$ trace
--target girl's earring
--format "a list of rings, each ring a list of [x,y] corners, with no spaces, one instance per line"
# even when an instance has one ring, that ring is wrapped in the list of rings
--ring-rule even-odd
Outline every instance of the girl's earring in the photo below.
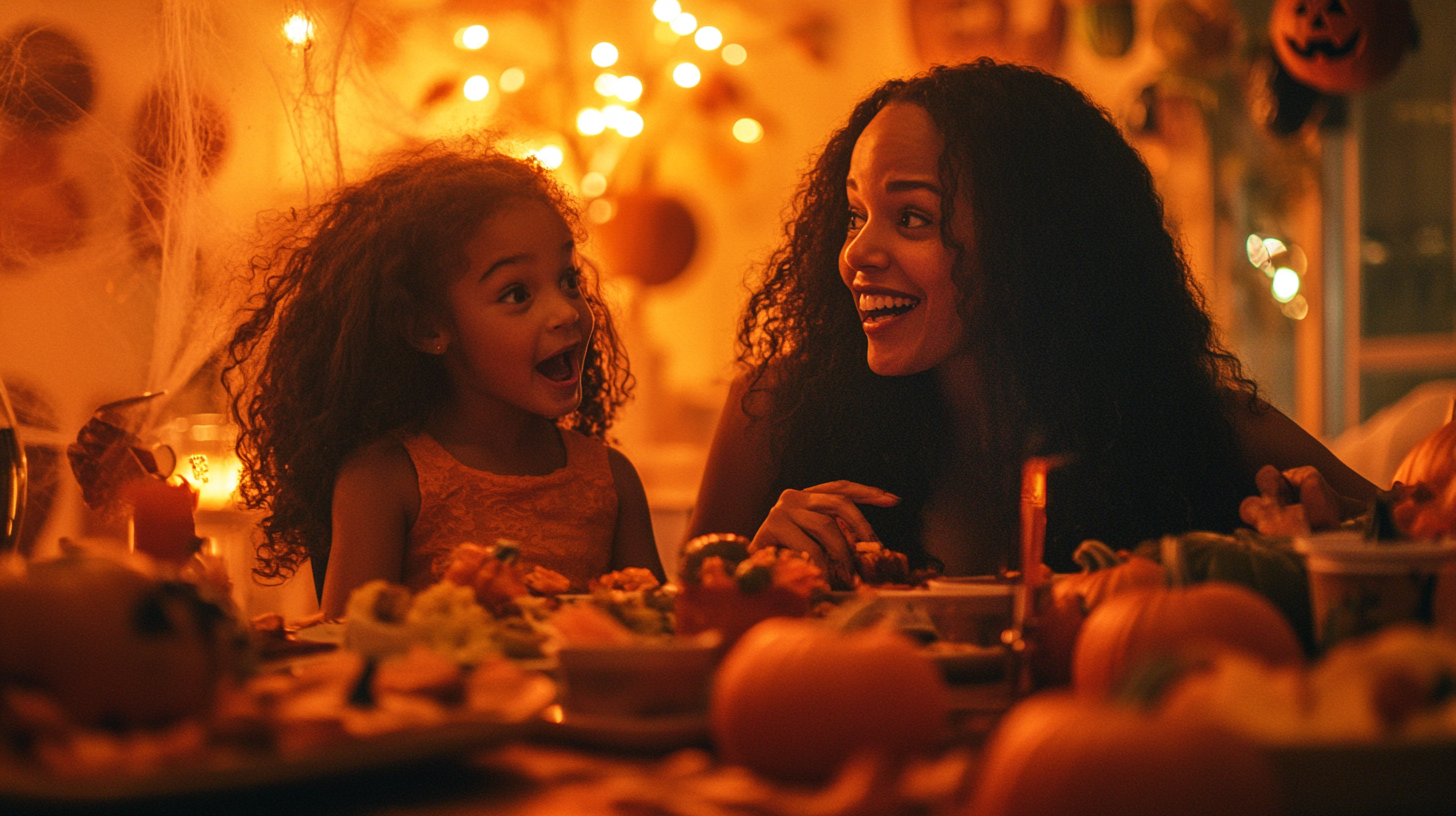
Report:
[[[431,353],[438,355],[443,354],[446,348],[446,343],[443,339],[434,341],[431,347]]]

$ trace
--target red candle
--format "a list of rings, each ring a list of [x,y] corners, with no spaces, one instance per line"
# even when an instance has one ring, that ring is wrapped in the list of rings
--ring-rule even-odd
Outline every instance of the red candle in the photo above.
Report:
[[[197,504],[198,494],[185,479],[179,479],[180,483],[172,484],[156,477],[131,480],[124,489],[124,494],[132,508],[132,548],[160,560],[179,563],[191,558],[203,541],[195,535],[193,512]]]

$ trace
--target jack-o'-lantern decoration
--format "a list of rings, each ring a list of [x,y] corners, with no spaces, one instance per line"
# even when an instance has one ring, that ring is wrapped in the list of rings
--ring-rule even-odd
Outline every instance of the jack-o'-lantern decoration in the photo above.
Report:
[[[1329,93],[1344,94],[1362,90],[1392,74],[1415,37],[1415,25],[1408,0],[1278,0],[1270,16],[1270,37],[1279,60],[1291,76],[1310,87]]]

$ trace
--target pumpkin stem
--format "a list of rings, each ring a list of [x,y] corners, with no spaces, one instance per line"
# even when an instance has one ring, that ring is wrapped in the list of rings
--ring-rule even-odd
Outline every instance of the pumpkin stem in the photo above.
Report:
[[[1072,558],[1082,569],[1084,573],[1088,573],[1119,566],[1122,562],[1115,552],[1106,544],[1097,540],[1089,539],[1083,541],[1074,552]]]
[[[1168,587],[1179,588],[1186,586],[1188,582],[1183,556],[1182,540],[1172,535],[1161,538],[1160,549],[1161,561],[1167,575]]]

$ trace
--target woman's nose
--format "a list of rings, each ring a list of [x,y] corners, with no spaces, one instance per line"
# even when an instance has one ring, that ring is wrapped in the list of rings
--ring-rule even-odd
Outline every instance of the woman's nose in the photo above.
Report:
[[[847,239],[842,252],[842,258],[845,265],[851,270],[878,270],[887,267],[889,257],[877,225],[869,221],[857,232]]]

